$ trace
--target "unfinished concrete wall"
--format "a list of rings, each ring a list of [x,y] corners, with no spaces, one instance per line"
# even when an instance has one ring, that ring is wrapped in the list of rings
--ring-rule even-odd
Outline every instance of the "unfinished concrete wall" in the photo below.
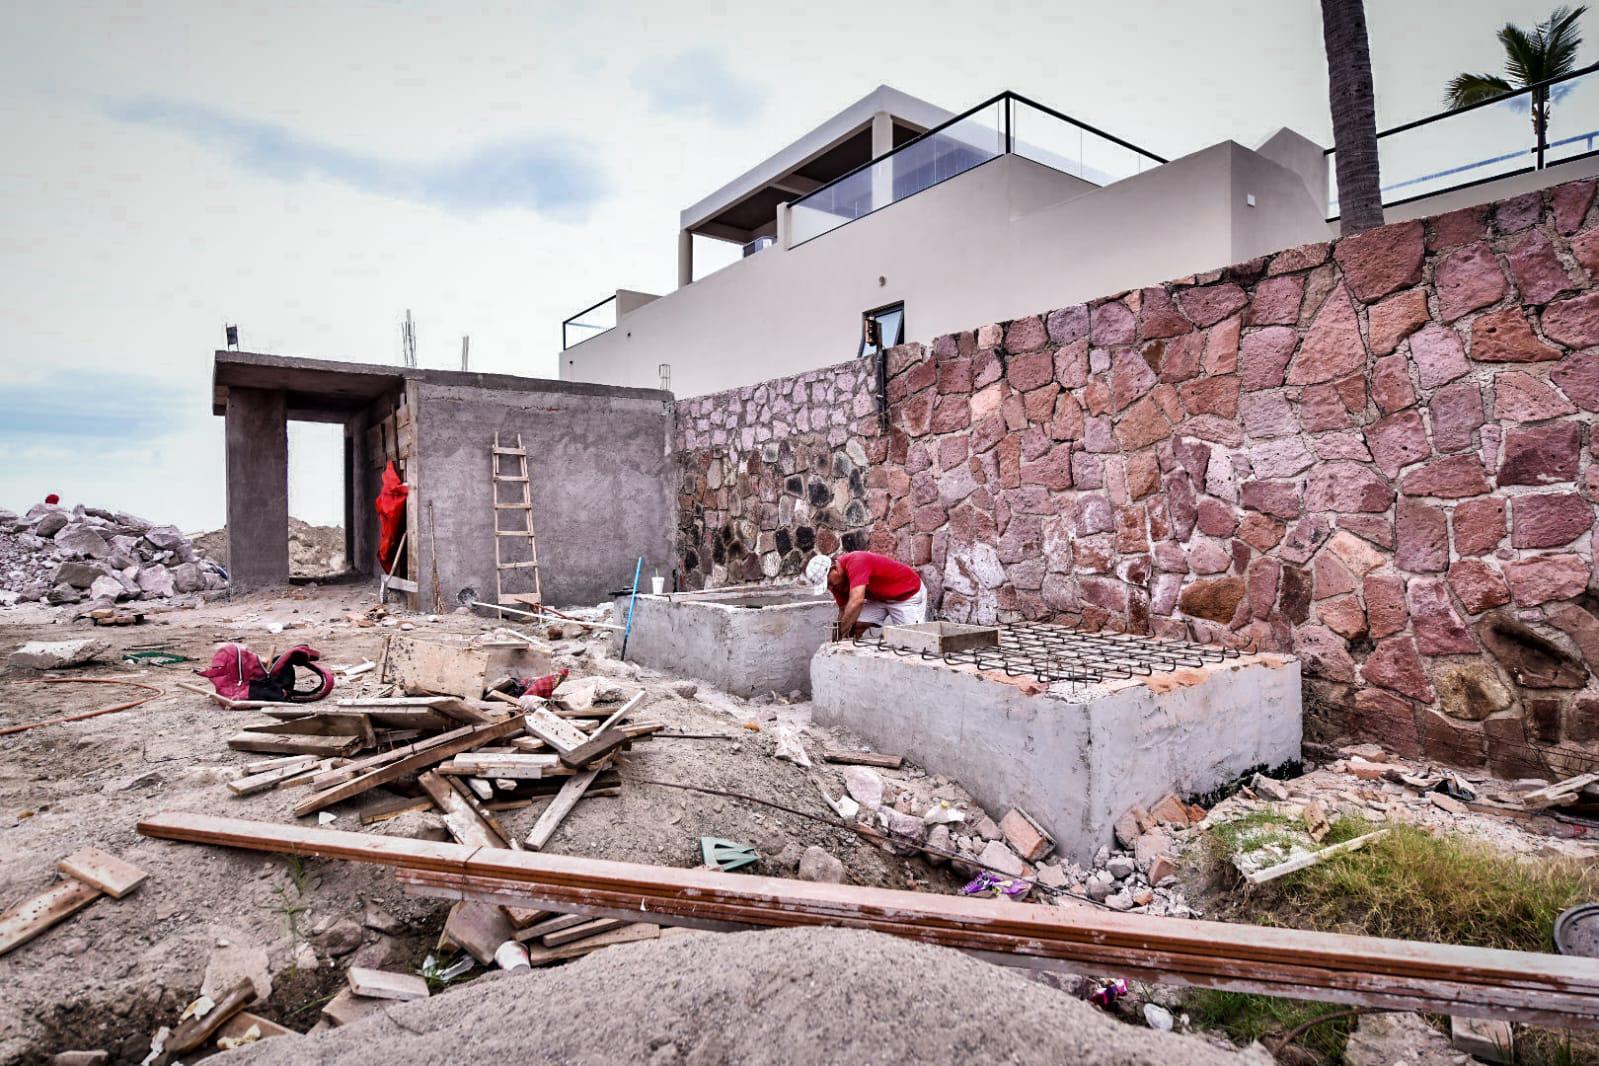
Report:
[[[488,375],[450,375],[477,383],[447,384],[412,378],[416,444],[410,472],[415,502],[412,544],[417,546],[419,601],[424,610],[433,608],[433,542],[437,537],[439,586],[444,609],[453,609],[463,589],[473,589],[477,599],[492,603],[496,586],[489,450],[496,431],[507,445],[519,434],[529,453],[533,506],[545,602],[552,604],[596,604],[631,583],[636,558],[644,556],[644,573],[672,573],[674,513],[669,455],[670,395],[662,392],[548,381],[531,388],[528,379],[498,379]]]
[[[227,522],[229,573],[233,588],[240,590],[289,583],[288,508],[288,450],[285,396],[281,391],[235,388],[229,391],[225,417]]]
[[[1220,270],[892,350],[888,432],[879,427],[873,367],[859,361],[678,404],[681,564],[691,587],[797,574],[811,550],[871,546],[917,565],[943,618],[1054,619],[1299,655],[1305,664],[1312,732],[1368,734],[1406,756],[1419,753],[1516,777],[1562,775],[1599,748],[1599,600],[1592,541],[1599,490],[1599,218],[1592,179],[1332,242],[1306,245]]]
[[[708,682],[722,690],[744,698],[811,691],[811,657],[830,637],[838,611],[831,597],[818,597],[808,588],[785,590],[781,595],[719,594],[640,595],[632,605],[631,632],[628,637],[628,660]],[[618,597],[613,606],[613,622],[625,625],[630,597]],[[619,649],[622,635],[616,632],[613,642]]]
[[[1134,805],[1152,804],[1172,790],[1189,796],[1213,789],[1255,766],[1273,767],[1301,757],[1298,665],[1280,656],[1245,656],[1187,671],[1180,682],[1169,674],[1038,693],[982,675],[975,668],[844,643],[827,644],[813,659],[814,712],[818,723],[849,729],[880,750],[900,753],[959,780],[987,810],[1021,806],[1046,826],[1070,860],[1087,864],[1100,846],[1112,843],[1114,821]]]

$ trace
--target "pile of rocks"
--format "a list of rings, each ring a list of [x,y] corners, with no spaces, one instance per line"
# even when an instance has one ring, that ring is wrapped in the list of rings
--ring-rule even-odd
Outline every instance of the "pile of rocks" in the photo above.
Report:
[[[222,567],[202,556],[175,526],[155,524],[131,514],[81,506],[70,509],[40,503],[21,516],[0,508],[0,606],[39,601],[59,605],[88,602],[93,606],[108,606],[120,600],[157,599],[221,588],[228,583]]]

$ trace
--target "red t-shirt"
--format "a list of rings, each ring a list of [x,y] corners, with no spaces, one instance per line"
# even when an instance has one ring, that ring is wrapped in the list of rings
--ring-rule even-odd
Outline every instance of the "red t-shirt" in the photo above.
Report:
[[[867,551],[843,553],[837,560],[845,573],[849,589],[865,586],[867,599],[885,602],[900,602],[912,597],[921,589],[921,580],[916,571],[893,558]],[[841,609],[847,600],[836,592],[832,593]]]

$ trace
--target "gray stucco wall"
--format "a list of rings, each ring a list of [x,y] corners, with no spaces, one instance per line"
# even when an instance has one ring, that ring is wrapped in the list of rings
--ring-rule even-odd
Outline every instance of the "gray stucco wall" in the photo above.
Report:
[[[283,392],[241,388],[229,390],[225,419],[227,523],[229,571],[233,587],[238,590],[288,583],[289,578],[287,429],[285,400]]]
[[[497,430],[504,445],[513,443],[518,432],[529,453],[530,480],[545,602],[551,605],[597,604],[631,582],[636,558],[644,556],[645,573],[671,574],[676,519],[673,470],[668,454],[670,431],[669,393],[547,381],[510,389],[486,380],[482,385],[443,384],[414,380],[410,382],[417,442],[410,472],[416,506],[412,541],[418,552],[419,606],[433,610],[433,543],[437,537],[439,583],[444,609],[452,609],[462,588],[475,588],[478,600],[493,602],[496,584],[489,448]]]

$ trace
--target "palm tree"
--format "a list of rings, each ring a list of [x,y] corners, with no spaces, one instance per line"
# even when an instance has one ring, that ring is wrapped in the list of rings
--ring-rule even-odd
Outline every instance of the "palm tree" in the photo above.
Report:
[[[1573,8],[1560,6],[1544,21],[1535,25],[1530,32],[1509,22],[1496,34],[1505,52],[1505,77],[1482,73],[1460,73],[1450,80],[1446,88],[1446,105],[1455,110],[1499,97],[1571,73],[1576,67],[1577,52],[1583,40],[1576,24],[1588,8],[1584,5]],[[1541,167],[1548,126],[1550,108],[1559,91],[1552,98],[1548,85],[1532,90],[1529,102],[1534,135]]]
[[[1362,0],[1320,0],[1329,77],[1329,96],[1333,129],[1341,234],[1349,235],[1383,225],[1375,119],[1375,108],[1367,28]]]

